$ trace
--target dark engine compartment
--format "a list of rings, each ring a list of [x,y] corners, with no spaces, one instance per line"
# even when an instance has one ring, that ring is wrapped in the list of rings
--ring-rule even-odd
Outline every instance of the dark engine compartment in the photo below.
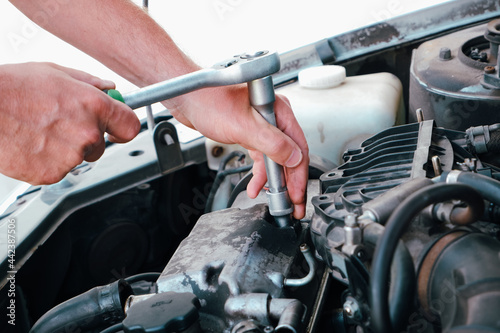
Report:
[[[386,129],[344,152],[344,163],[335,167],[324,161],[311,163],[306,217],[289,227],[276,227],[263,196],[252,202],[243,190],[250,177],[240,169],[232,173],[229,161],[241,161],[243,153],[229,155],[218,172],[210,170],[198,147],[178,144],[174,160],[156,147],[161,171],[155,178],[145,168],[131,171],[130,181],[98,184],[115,188],[110,194],[77,206],[52,227],[48,237],[33,249],[14,277],[4,279],[0,304],[9,319],[11,299],[15,299],[15,327],[2,320],[2,332],[234,332],[500,332],[500,124],[500,55],[500,19],[494,19],[377,50],[392,26],[388,22],[320,42],[315,47],[323,62],[343,65],[349,75],[389,72],[401,79],[408,123]],[[39,195],[52,204],[66,191],[64,186],[49,190],[35,188],[19,199],[3,219],[12,219],[18,209]],[[233,182],[227,209],[212,212],[206,201],[213,201],[213,189],[233,174],[239,175]],[[363,55],[342,59],[350,47],[363,49],[359,41],[370,30]],[[337,44],[350,38],[357,41],[345,45],[344,54]],[[487,8],[482,10],[498,17],[500,8]],[[173,128],[164,125],[160,130],[168,131],[178,141]],[[12,278],[15,282],[15,298],[9,295]],[[137,156],[149,153],[135,149],[128,155]],[[174,164],[178,155],[185,163]],[[169,116],[156,120],[169,122]],[[208,152],[220,156],[220,151]]]

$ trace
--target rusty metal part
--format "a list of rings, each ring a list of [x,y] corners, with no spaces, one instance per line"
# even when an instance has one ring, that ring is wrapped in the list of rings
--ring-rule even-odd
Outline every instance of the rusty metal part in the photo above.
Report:
[[[223,153],[224,152],[224,148],[221,146],[214,146],[211,152],[213,157],[220,157]]]
[[[496,72],[496,70],[494,66],[487,66],[484,68],[484,72],[488,74],[492,74]]]
[[[419,275],[419,297],[425,312],[427,320],[438,322],[442,332],[446,333],[457,332],[494,332],[498,331],[498,310],[500,306],[500,242],[494,237],[467,229],[462,229],[447,235],[440,239],[430,250],[423,262]]]
[[[477,216],[475,216],[474,211],[469,208],[471,207],[456,207],[452,210],[451,215],[451,222],[456,225],[467,225],[476,221],[477,221]]]
[[[437,241],[428,252],[423,260],[418,273],[417,282],[418,290],[417,288],[418,298],[420,303],[423,309],[430,315],[430,310],[428,302],[428,289],[430,277],[435,263],[439,256],[448,245],[457,239],[467,234],[467,232],[463,231],[457,231],[446,235]]]
[[[463,26],[457,26],[457,22],[464,22],[465,17],[470,18],[469,24],[488,20],[497,17],[500,10],[500,3],[495,0],[481,0],[477,1],[457,1],[434,6],[428,9],[399,16],[328,39],[331,47],[335,53],[337,63],[357,57],[362,56],[386,49],[397,44],[421,40],[423,36],[427,38],[432,35],[440,34]],[[432,52],[432,56],[435,56],[436,52]]]
[[[448,202],[435,204],[432,208],[432,217],[442,222],[451,223],[455,225],[467,225],[475,222],[479,220],[482,216],[482,212],[471,208],[460,201],[452,201]]]
[[[464,131],[469,127],[496,123],[500,121],[500,116],[496,111],[500,104],[500,89],[487,89],[482,86],[488,85],[492,87],[498,79],[498,72],[495,67],[497,56],[491,52],[490,43],[482,36],[487,29],[487,25],[482,25],[447,35],[422,44],[415,50],[412,58],[410,82],[409,121],[417,121],[413,109],[422,108],[426,119],[435,119],[437,126],[451,129]],[[444,61],[434,55],[443,47],[449,47],[453,56],[450,60]],[[488,54],[486,58],[480,53]],[[476,52],[479,58],[475,57]]]

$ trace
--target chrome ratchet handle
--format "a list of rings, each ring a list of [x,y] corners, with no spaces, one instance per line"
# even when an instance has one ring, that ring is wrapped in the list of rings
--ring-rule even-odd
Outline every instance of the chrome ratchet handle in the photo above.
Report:
[[[121,95],[118,91],[107,92],[114,97],[122,101],[133,109],[149,105],[204,88],[246,83],[248,84],[250,103],[263,117],[271,125],[276,126],[276,120],[274,110],[275,96],[273,82],[270,75],[280,71],[280,59],[277,52],[260,51],[253,54],[238,55],[217,64],[210,68],[204,69],[142,88],[133,92]],[[291,225],[291,215],[293,208],[287,189],[284,168],[266,156],[264,158],[269,188],[267,192],[270,213],[275,219],[278,226],[283,227]]]

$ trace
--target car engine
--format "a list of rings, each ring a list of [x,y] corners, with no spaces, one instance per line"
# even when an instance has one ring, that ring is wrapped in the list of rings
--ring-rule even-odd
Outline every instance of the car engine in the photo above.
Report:
[[[500,19],[496,18],[500,10],[497,3],[494,9],[485,8],[481,20],[418,38],[402,30],[397,19],[345,34],[281,56],[283,70],[273,77],[280,87],[294,81],[304,59],[311,59],[311,51],[322,65],[343,65],[350,76],[389,71],[402,82],[404,106],[408,120],[348,144],[339,164],[311,154],[306,216],[285,226],[276,223],[263,190],[256,200],[249,199],[244,191],[251,177],[251,162],[242,148],[206,143],[204,138],[181,127],[166,113],[157,115],[153,137],[146,130],[128,146],[110,145],[102,162],[81,165],[59,184],[32,188],[19,198],[0,219],[3,229],[15,224],[17,233],[24,241],[17,243],[15,270],[5,259],[1,270],[9,273],[3,279],[0,305],[17,324],[1,330],[38,333],[53,332],[199,333],[204,332],[244,333],[301,332],[500,332],[500,113]],[[31,219],[38,224],[21,228],[20,222]],[[460,4],[452,4],[446,10],[459,13]],[[350,48],[367,52],[348,57]]]

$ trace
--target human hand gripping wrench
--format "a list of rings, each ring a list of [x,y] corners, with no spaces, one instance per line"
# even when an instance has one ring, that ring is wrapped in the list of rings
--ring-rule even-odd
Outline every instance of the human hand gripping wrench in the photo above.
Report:
[[[145,87],[133,92],[121,95],[117,90],[108,90],[108,95],[123,102],[133,109],[145,106],[172,98],[203,88],[248,83],[250,105],[256,109],[268,123],[276,127],[276,119],[274,111],[275,93],[271,74],[276,73],[280,68],[280,59],[277,52],[260,51],[254,54],[246,54],[234,56],[233,58],[217,64],[210,68],[201,70],[162,82]],[[286,185],[285,173],[283,167],[264,155],[265,166],[268,182],[267,194],[270,214],[275,218],[276,224],[280,227],[290,226],[293,208]]]

